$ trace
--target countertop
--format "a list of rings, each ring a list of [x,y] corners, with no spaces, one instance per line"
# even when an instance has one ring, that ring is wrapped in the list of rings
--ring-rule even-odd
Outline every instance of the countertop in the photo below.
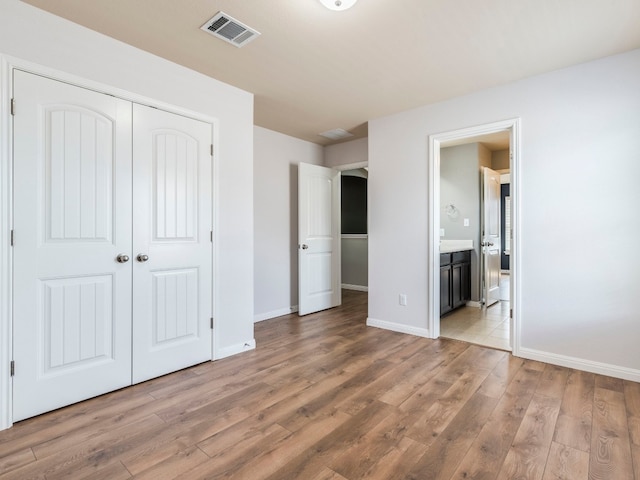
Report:
[[[449,253],[453,252],[462,251],[473,250],[473,240],[440,240],[440,253]]]

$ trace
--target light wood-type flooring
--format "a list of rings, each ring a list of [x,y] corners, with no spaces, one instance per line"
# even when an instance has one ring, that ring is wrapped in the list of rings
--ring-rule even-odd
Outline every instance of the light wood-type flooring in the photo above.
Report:
[[[345,291],[343,307],[300,318],[293,314],[256,324],[257,350],[188,369],[18,423],[13,428],[0,433],[0,479],[154,479],[210,479],[227,478],[252,480],[437,479],[640,480],[640,384],[516,358],[505,352],[450,339],[430,340],[365,326],[367,293]]]

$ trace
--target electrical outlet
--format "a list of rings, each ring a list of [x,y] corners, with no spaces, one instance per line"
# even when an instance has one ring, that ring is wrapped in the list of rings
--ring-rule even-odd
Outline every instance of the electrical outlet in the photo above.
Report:
[[[405,294],[400,294],[399,297],[399,304],[402,306],[407,306],[407,295]]]
[[[442,228],[440,230],[440,237],[444,237],[445,235],[445,230],[446,229]]]

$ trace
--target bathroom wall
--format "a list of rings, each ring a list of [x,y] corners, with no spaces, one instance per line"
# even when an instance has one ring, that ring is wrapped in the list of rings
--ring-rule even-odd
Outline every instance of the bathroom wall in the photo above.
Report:
[[[444,230],[444,237],[441,230],[441,239],[454,240],[473,240],[474,249],[471,253],[471,301],[477,302],[481,301],[480,282],[481,228],[480,200],[481,190],[481,166],[491,167],[491,152],[483,145],[478,142],[441,149],[441,176],[440,180],[441,194],[440,228]],[[469,221],[465,227],[465,219]]]

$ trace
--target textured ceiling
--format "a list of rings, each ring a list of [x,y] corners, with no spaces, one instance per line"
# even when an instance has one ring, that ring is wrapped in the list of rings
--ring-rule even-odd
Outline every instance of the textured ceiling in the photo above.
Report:
[[[24,0],[33,5],[107,35],[255,94],[255,124],[318,144],[338,143],[318,136],[319,132],[342,127],[358,137],[366,136],[368,120],[552,70],[640,47],[640,0],[438,0],[360,0],[352,9],[342,12],[329,11],[316,0]],[[201,32],[200,26],[220,10],[259,31],[262,35],[241,49]]]

